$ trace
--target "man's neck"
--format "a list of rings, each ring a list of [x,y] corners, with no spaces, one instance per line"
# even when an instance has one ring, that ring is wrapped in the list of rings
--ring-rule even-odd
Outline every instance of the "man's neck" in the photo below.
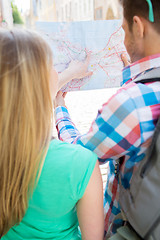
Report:
[[[147,37],[145,42],[143,43],[145,44],[144,47],[145,51],[144,49],[144,57],[153,55],[158,54],[160,54],[160,34],[158,33],[154,30],[152,30],[152,31]]]

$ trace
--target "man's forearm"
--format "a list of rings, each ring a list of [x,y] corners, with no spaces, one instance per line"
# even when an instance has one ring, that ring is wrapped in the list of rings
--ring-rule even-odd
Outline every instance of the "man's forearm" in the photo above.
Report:
[[[72,121],[68,112],[67,108],[65,107],[57,107],[55,110],[56,127],[57,129],[59,139],[66,142],[71,143],[75,142],[75,141],[80,134],[79,132]]]

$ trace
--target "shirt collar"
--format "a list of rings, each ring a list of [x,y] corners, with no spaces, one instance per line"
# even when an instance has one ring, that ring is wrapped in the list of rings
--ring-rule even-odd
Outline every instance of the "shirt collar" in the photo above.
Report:
[[[145,72],[154,68],[156,68],[160,67],[160,54],[155,54],[157,55],[148,56],[138,61],[137,61],[130,65],[124,68],[122,72],[123,77],[123,81],[121,82],[121,86],[128,83],[134,79],[142,74],[146,73]]]

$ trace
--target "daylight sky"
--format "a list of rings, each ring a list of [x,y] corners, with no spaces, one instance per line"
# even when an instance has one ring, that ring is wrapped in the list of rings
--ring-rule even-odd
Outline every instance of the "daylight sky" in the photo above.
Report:
[[[15,3],[20,11],[24,12],[30,8],[30,0],[14,0]]]

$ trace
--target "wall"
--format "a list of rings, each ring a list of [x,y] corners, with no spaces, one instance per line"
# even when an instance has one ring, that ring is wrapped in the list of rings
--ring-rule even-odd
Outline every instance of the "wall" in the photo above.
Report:
[[[36,21],[55,21],[57,20],[56,15],[56,11],[55,0],[30,0],[30,12],[29,17],[30,25],[34,25]]]
[[[56,0],[56,6],[57,20],[60,21],[86,21],[93,20],[94,18],[94,0]]]
[[[122,17],[122,9],[120,5],[118,0],[95,0],[95,12],[94,14],[95,20],[101,20],[114,19],[118,19]]]

